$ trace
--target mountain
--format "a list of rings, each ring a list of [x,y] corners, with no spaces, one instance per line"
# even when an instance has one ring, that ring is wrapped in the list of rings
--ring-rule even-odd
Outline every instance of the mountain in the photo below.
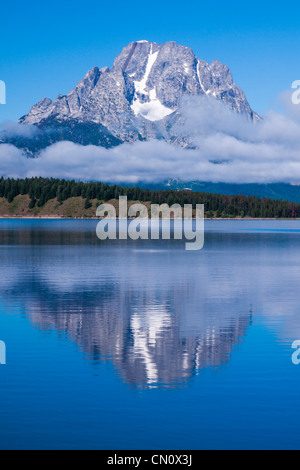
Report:
[[[146,183],[142,181],[137,184],[140,188],[156,191],[157,190],[166,190],[170,189],[175,191],[186,190],[196,192],[226,195],[234,195],[255,196],[259,198],[266,198],[276,200],[287,200],[293,202],[300,203],[300,185],[296,185],[287,183],[270,183],[266,184],[260,183],[218,183],[199,181],[182,181],[177,178],[173,178],[160,183],[153,184]],[[129,186],[128,183],[122,185],[125,186]]]
[[[31,138],[7,138],[2,140],[27,149],[28,153],[35,155],[41,149],[57,141],[68,140],[85,145],[90,144],[112,147],[124,142],[154,138],[163,139],[169,142],[177,142],[187,147],[190,143],[178,133],[182,119],[179,109],[180,100],[187,95],[201,96],[207,95],[223,102],[252,121],[260,120],[259,116],[252,111],[244,93],[233,81],[229,67],[215,60],[210,64],[196,57],[190,48],[171,42],[162,44],[146,41],[137,41],[129,44],[116,58],[111,69],[93,67],[69,94],[64,96],[60,95],[53,101],[48,98],[44,98],[32,107],[29,113],[21,118],[18,123],[34,125],[39,131]]]

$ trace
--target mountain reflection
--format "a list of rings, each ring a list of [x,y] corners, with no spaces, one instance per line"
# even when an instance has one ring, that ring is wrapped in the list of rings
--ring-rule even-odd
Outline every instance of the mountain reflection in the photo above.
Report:
[[[133,387],[143,388],[183,386],[201,369],[220,367],[228,362],[233,348],[244,337],[251,322],[251,308],[252,298],[245,282],[245,271],[242,263],[237,263],[234,275],[228,275],[228,268],[235,258],[234,251],[227,260],[227,238],[220,243],[219,235],[209,235],[209,249],[187,254],[181,241],[122,241],[100,242],[95,235],[96,222],[20,222],[15,221],[13,229],[3,223],[0,244],[3,248],[0,252],[2,268],[5,275],[0,280],[1,291],[6,302],[17,302],[36,328],[47,331],[54,330],[76,342],[86,359],[96,365],[102,360],[111,361],[124,382]],[[237,252],[238,261],[241,255]]]
[[[124,382],[133,387],[172,387],[184,385],[197,373],[206,368],[217,368],[227,363],[234,347],[243,339],[252,320],[251,306],[266,327],[276,332],[277,340],[290,348],[291,342],[300,337],[300,321],[298,313],[300,269],[299,265],[300,247],[298,233],[291,224],[292,231],[280,221],[278,233],[274,232],[277,222],[269,222],[270,231],[245,231],[244,222],[239,232],[234,222],[223,222],[223,231],[206,231],[204,250],[192,253],[186,252],[180,241],[118,241],[100,242],[95,235],[96,222],[82,221],[3,221],[0,236],[0,260],[2,271],[0,286],[3,301],[7,304],[17,304],[37,328],[48,331],[54,330],[76,342],[86,359],[96,365],[101,361],[111,361]]]
[[[164,284],[156,285],[146,284],[143,289],[133,284],[129,280],[121,282],[106,281],[89,287],[84,283],[74,290],[58,291],[50,280],[40,279],[36,274],[29,279],[20,279],[14,287],[6,292],[11,297],[17,296],[23,300],[26,313],[35,327],[45,331],[55,330],[66,335],[77,343],[87,359],[96,363],[103,360],[111,360],[123,380],[129,385],[140,388],[167,387],[174,387],[182,385],[201,369],[208,367],[218,367],[229,361],[232,349],[243,337],[251,321],[251,312],[246,312],[235,315],[226,311],[226,305],[218,312],[219,305],[208,299],[203,299],[201,291],[197,285],[184,282],[167,288]],[[197,293],[190,305],[191,292]]]

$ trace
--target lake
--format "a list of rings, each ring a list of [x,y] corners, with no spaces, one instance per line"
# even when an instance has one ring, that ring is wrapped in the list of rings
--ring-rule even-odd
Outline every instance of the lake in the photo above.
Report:
[[[99,241],[95,235],[97,220],[4,220],[0,222],[0,339],[6,343],[6,365],[0,365],[0,448],[5,449],[219,449],[300,448],[298,432],[300,367],[292,363],[292,342],[300,339],[300,221],[226,220],[205,221],[205,245],[201,251],[185,251],[183,240],[126,240]]]

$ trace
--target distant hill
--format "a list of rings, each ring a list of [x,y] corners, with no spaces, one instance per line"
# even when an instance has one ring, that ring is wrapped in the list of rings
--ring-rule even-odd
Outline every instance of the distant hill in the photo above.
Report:
[[[256,196],[262,198],[267,198],[279,200],[287,200],[300,203],[300,185],[293,185],[285,183],[258,184],[256,183],[246,184],[224,183],[200,182],[195,181],[189,182],[184,182],[178,179],[170,179],[170,180],[157,184],[152,184],[140,182],[139,181],[138,186],[145,189],[158,190],[166,190],[170,189],[177,190],[186,190],[195,192],[199,192],[228,195],[233,195]]]

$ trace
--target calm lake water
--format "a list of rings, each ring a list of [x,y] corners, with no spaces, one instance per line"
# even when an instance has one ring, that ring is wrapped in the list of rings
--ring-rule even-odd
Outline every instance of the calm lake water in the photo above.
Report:
[[[205,247],[200,251],[186,252],[182,241],[99,241],[95,233],[97,221],[39,220],[0,220],[0,340],[6,341],[7,365],[0,365],[0,445],[1,449],[62,448],[135,449],[300,448],[298,425],[300,418],[299,388],[300,384],[300,367],[292,363],[292,341],[300,339],[300,221],[205,221]]]

